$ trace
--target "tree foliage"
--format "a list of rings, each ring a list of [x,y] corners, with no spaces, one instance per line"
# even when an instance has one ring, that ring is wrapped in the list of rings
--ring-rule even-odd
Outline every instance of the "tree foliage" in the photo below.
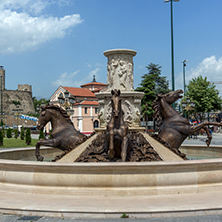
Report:
[[[3,144],[3,140],[4,136],[3,138],[3,133],[1,129],[0,132],[0,146],[4,145]]]
[[[18,137],[18,129],[15,129],[14,132],[14,138],[17,139]]]
[[[21,140],[24,140],[24,128],[22,126],[20,136]]]
[[[39,140],[42,139],[44,139],[45,138],[43,130],[40,130],[39,133]]]
[[[50,100],[48,100],[44,98],[43,98],[39,100],[35,97],[33,97],[33,102],[36,113],[37,114],[32,114],[32,116],[40,117],[39,116],[39,110],[42,104],[49,104]]]
[[[27,128],[26,131],[25,140],[27,145],[30,145],[31,143],[31,132],[29,128]]]
[[[205,112],[216,111],[221,109],[221,105],[222,101],[221,97],[219,95],[219,90],[217,90],[215,84],[211,83],[212,82],[207,81],[207,77],[198,76],[198,77],[192,79],[189,83],[187,87],[188,91],[187,90],[187,94],[190,98],[190,99],[195,101],[195,108],[196,112],[200,114],[202,119]]]
[[[9,128],[8,128],[6,133],[7,137],[8,138],[12,138],[12,130]]]
[[[142,76],[142,80],[139,87],[136,88],[136,91],[139,91],[144,92],[144,96],[141,103],[142,111],[143,114],[147,114],[150,118],[153,115],[152,104],[158,94],[164,94],[169,92],[169,82],[167,81],[165,75],[164,77],[160,76],[161,74],[161,66],[151,63],[146,67],[148,71],[149,72]]]
[[[3,126],[2,131],[2,135],[4,139],[5,136],[5,130]]]

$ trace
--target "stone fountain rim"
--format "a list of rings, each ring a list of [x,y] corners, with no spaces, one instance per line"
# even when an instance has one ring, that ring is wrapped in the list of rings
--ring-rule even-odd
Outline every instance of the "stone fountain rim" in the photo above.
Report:
[[[41,162],[33,161],[21,160],[1,159],[0,157],[0,165],[3,164],[17,164],[21,166],[42,166],[40,165],[49,166],[53,166],[57,167],[62,166],[84,167],[88,168],[89,167],[97,168],[102,166],[105,167],[111,167],[115,168],[122,167],[162,167],[167,165],[168,166],[185,166],[183,167],[199,165],[204,166],[203,163],[207,164],[221,164],[222,162],[222,158],[210,159],[193,160],[177,161],[167,161],[137,162],[100,162],[94,163],[90,162],[85,163],[79,162],[68,163],[48,162]],[[27,148],[12,148],[8,150],[0,150],[0,153],[14,152],[35,150],[35,147],[31,147]],[[55,148],[48,147],[44,147],[44,149],[53,149]],[[214,146],[217,147],[221,147],[222,149],[222,146],[218,145]],[[213,145],[212,148],[214,147]]]
[[[109,55],[116,54],[129,54],[133,56],[134,56],[138,53],[134,50],[130,49],[109,49],[111,50],[107,50],[103,53],[104,55],[104,56],[108,57]]]

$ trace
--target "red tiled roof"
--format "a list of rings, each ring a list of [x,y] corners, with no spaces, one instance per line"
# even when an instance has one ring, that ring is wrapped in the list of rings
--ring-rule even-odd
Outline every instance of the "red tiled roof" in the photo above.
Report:
[[[80,97],[91,97],[96,98],[95,94],[88,89],[84,88],[68,87],[62,87],[65,89],[70,93],[75,96]]]
[[[93,85],[106,86],[107,86],[107,84],[96,82],[92,82],[90,83],[86,83],[88,84],[81,85],[81,87],[86,86]]]
[[[79,103],[75,103],[74,105],[94,105],[98,106],[100,104],[96,101],[84,101],[86,100],[83,101]]]

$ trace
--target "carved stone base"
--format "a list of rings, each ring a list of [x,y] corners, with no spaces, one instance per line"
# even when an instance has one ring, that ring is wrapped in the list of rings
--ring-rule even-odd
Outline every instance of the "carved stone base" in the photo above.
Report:
[[[129,127],[129,132],[145,132],[146,130],[146,128],[144,127]],[[106,128],[96,128],[94,129],[96,133],[101,133],[106,131]]]
[[[129,91],[121,91],[122,107],[122,108],[124,112],[124,120],[130,128],[131,127],[140,127],[141,109],[141,101],[145,93],[141,92]],[[98,99],[99,105],[99,112],[100,128],[106,128],[107,123],[110,121],[112,108],[111,105],[111,93],[109,92],[100,92],[102,93],[97,93],[95,94]]]

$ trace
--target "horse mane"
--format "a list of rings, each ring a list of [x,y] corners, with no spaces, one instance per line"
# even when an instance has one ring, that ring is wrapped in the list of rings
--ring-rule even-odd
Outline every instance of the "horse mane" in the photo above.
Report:
[[[154,100],[152,104],[152,107],[154,111],[153,117],[155,121],[156,120],[157,123],[157,127],[160,128],[162,126],[163,122],[163,121],[161,113],[160,100],[163,98],[162,94],[161,94],[157,96],[155,100]]]
[[[66,111],[57,105],[53,105],[49,104],[47,105],[43,107],[42,106],[42,110],[48,109],[52,109],[60,112],[63,117],[64,117],[66,121],[74,127],[73,122],[71,121],[69,116]]]

